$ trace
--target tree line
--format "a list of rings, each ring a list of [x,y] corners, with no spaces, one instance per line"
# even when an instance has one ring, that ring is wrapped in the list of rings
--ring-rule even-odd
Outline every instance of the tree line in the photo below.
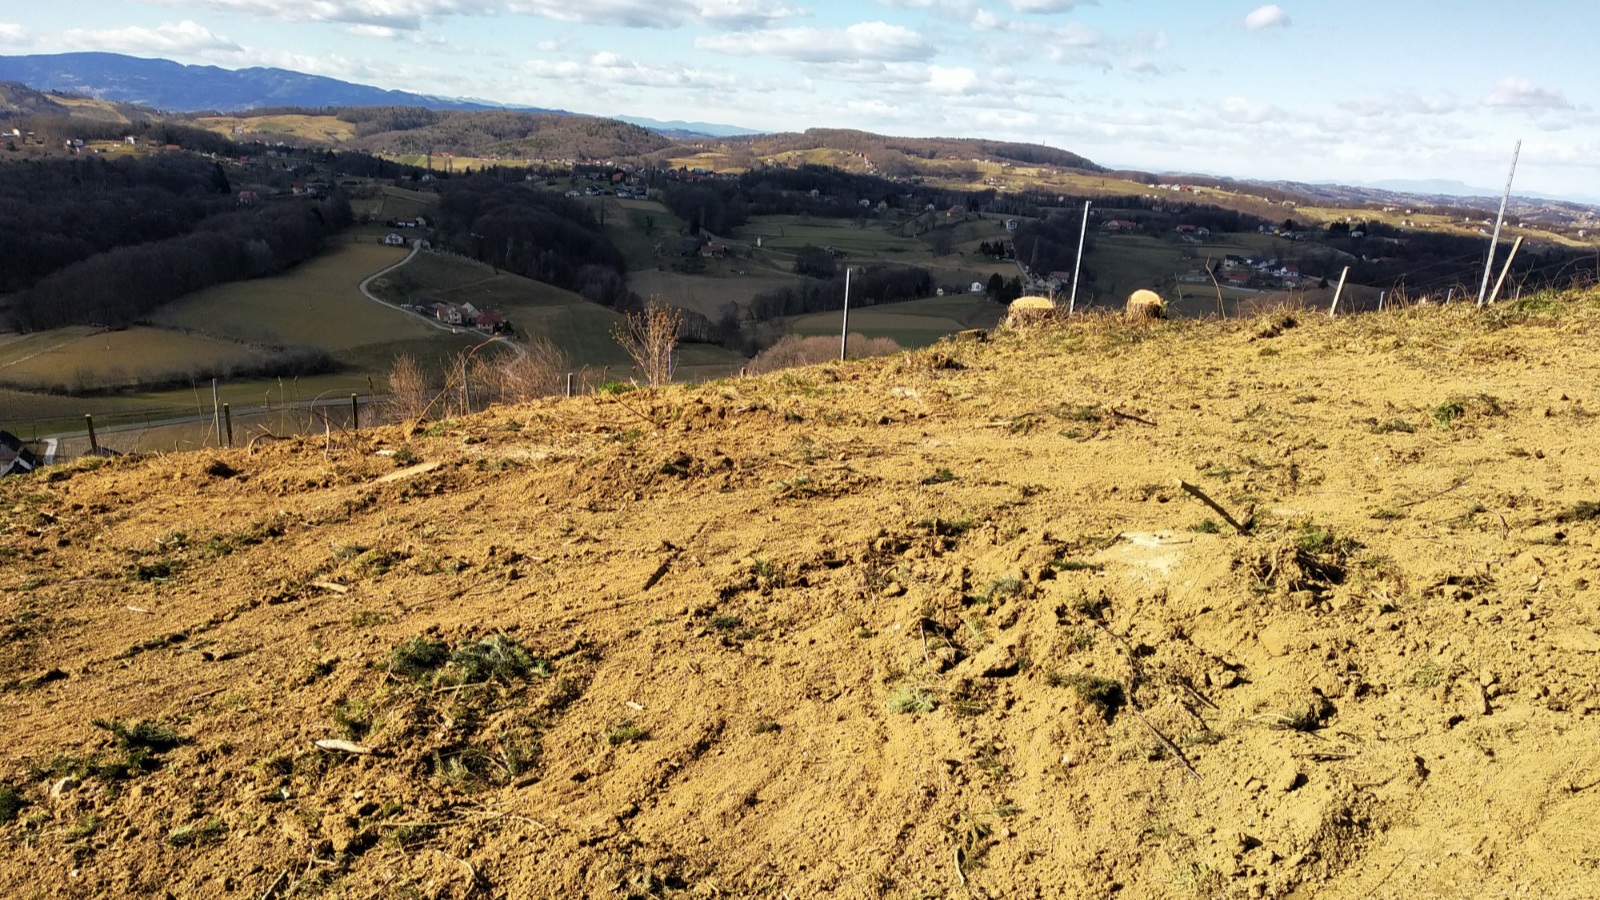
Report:
[[[312,257],[322,249],[328,236],[351,223],[350,205],[341,195],[318,201],[287,201],[213,215],[198,222],[190,233],[109,249],[58,269],[18,295],[10,311],[11,325],[22,332],[83,324],[126,326],[157,306],[216,284],[270,275]]]
[[[186,234],[208,217],[235,206],[224,174],[212,163],[190,157],[165,156],[142,159],[123,157],[108,161],[95,155],[60,159],[31,159],[0,166],[0,260],[0,291],[26,290],[51,273],[117,247],[162,240]]]
[[[625,286],[626,261],[583,203],[553,192],[536,191],[481,175],[447,180],[442,184],[437,226],[441,241],[454,251],[500,268],[582,294],[589,300],[610,306],[626,306],[631,297]]]

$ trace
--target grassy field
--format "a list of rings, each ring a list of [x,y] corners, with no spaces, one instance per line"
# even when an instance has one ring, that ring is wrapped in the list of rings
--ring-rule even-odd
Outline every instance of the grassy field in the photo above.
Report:
[[[145,327],[111,330],[75,326],[43,333],[0,347],[0,384],[25,390],[44,389],[78,389],[100,385],[111,387],[168,377],[175,372],[224,369],[263,363],[269,356],[261,347],[195,334]]]
[[[889,233],[875,223],[863,228],[842,220],[819,220],[798,216],[762,216],[741,227],[734,237],[753,245],[759,236],[763,249],[791,253],[805,246],[831,246],[855,258],[913,262],[927,253],[927,245],[921,241]]]
[[[954,297],[932,298],[851,310],[849,318],[849,331],[872,337],[889,337],[908,348],[928,346],[945,336],[964,329],[993,327],[1004,315],[1004,308],[981,295],[963,295]],[[780,321],[787,331],[802,335],[837,335],[841,327],[841,312],[833,311],[789,318]]]
[[[338,244],[318,257],[278,276],[217,286],[192,294],[155,311],[149,318],[158,325],[187,329],[230,339],[273,345],[301,345],[340,351],[361,345],[429,336],[437,332],[409,315],[382,307],[363,297],[357,287],[363,278],[405,258],[407,250],[375,244]]]
[[[658,296],[671,305],[695,311],[715,319],[729,303],[743,306],[757,294],[793,283],[799,278],[792,274],[780,274],[770,269],[750,270],[752,274],[742,275],[709,272],[705,275],[691,275],[675,272],[652,269],[629,273],[629,288],[643,297]]]
[[[390,219],[432,215],[440,197],[433,193],[413,191],[386,185],[382,187],[377,197],[363,198],[352,201],[352,210],[358,215],[367,214],[380,224]]]
[[[198,118],[193,121],[194,125],[223,135],[233,137],[237,128],[244,133],[267,133],[291,135],[304,139],[335,144],[345,144],[355,138],[356,126],[332,116],[304,115],[278,115],[261,117],[244,117],[222,116]]]
[[[664,241],[674,240],[683,233],[686,223],[658,202],[601,196],[583,198],[598,220],[603,221],[605,233],[623,254],[629,269],[635,271],[655,268],[661,261],[656,251],[657,245]]]

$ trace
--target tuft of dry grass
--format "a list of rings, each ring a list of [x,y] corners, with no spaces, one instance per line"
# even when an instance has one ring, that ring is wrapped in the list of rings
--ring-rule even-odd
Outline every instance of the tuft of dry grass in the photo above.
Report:
[[[805,337],[791,334],[786,335],[771,347],[763,351],[752,360],[748,370],[753,374],[758,374],[828,362],[838,359],[838,343],[834,338],[821,336]],[[845,341],[848,358],[862,358],[886,356],[899,352],[904,348],[891,338],[871,338],[852,332]]]

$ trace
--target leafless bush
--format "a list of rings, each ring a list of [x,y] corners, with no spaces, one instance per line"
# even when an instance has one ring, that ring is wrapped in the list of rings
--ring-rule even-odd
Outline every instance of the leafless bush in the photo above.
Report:
[[[568,370],[568,360],[566,354],[552,342],[542,337],[535,337],[523,348],[525,352],[500,355],[473,375],[473,386],[476,391],[486,391],[499,402],[516,404],[562,392],[564,375]]]
[[[682,312],[662,303],[658,297],[652,296],[644,310],[627,314],[625,323],[614,327],[613,337],[629,354],[647,384],[653,388],[670,382],[676,365],[674,354],[684,319]]]
[[[388,374],[389,394],[386,404],[389,417],[397,421],[410,421],[422,418],[427,411],[429,400],[425,374],[412,355],[407,352],[396,356]]]
[[[806,337],[790,334],[756,356],[748,367],[750,371],[757,374],[830,361],[838,358],[838,343],[836,338],[820,336]],[[862,358],[884,356],[899,352],[904,348],[891,338],[869,338],[853,332],[846,341],[847,358]]]

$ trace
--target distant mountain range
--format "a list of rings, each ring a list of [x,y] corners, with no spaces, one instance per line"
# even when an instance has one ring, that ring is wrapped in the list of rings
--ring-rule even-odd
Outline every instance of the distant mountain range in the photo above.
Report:
[[[1433,179],[1423,180],[1389,179],[1371,182],[1350,182],[1355,186],[1369,187],[1398,193],[1418,195],[1482,198],[1489,198],[1496,202],[1503,192],[1503,188],[1487,188],[1472,186],[1456,180]],[[1600,205],[1600,195],[1582,196],[1557,196],[1517,189],[1513,183],[1513,196],[1533,200],[1568,201]]]
[[[101,52],[0,56],[0,82],[18,82],[39,90],[74,93],[115,102],[133,104],[167,112],[239,111],[269,107],[413,106],[439,110],[568,113],[564,110],[528,107],[386,89],[277,68],[257,67],[235,70]],[[749,135],[759,132],[728,125],[697,122],[666,122],[630,117],[616,118],[673,137]]]

